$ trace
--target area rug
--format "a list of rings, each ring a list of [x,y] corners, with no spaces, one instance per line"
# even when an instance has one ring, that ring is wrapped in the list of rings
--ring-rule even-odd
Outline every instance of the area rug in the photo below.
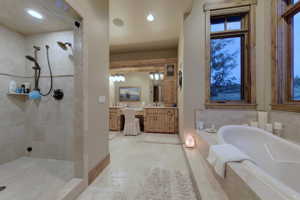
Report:
[[[141,187],[135,199],[133,200],[192,200],[197,200],[196,194],[193,187],[192,183],[188,175],[176,170],[170,170],[157,168],[153,168],[150,172],[146,179],[144,184]]]
[[[193,187],[192,183],[188,175],[176,170],[169,170],[157,168],[153,168],[155,169],[151,169],[143,184],[139,187],[137,191],[131,191],[136,193],[134,199],[129,199],[124,192],[115,191],[113,195],[112,200],[197,200],[196,194]]]

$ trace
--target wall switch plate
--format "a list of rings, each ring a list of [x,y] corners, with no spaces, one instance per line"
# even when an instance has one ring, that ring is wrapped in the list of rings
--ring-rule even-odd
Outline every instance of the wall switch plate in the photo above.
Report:
[[[104,104],[106,101],[106,97],[104,96],[99,96],[98,101],[100,104]]]

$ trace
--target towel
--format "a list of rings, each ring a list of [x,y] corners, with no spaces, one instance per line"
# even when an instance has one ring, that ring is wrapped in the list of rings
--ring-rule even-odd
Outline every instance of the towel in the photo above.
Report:
[[[209,155],[207,159],[209,163],[213,166],[216,172],[220,177],[225,178],[225,176],[226,164],[230,162],[240,162],[245,160],[249,160],[252,161],[251,158],[232,145],[230,144],[223,144],[221,145],[215,145],[211,146],[209,151]]]

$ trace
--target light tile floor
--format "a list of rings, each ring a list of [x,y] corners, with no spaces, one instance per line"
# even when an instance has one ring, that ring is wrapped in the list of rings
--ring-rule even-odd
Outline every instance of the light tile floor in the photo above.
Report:
[[[110,138],[110,143],[111,163],[85,192],[84,191],[78,200],[167,200],[195,200],[197,199],[190,179],[188,169],[180,143],[178,136],[174,135],[150,134],[143,134],[137,137],[131,136],[124,137],[119,133],[111,133]]]
[[[46,159],[31,158],[27,157],[23,157],[14,161],[1,165],[0,166],[0,186],[5,186],[7,187],[4,191],[0,192],[0,200],[53,200],[58,191],[70,180],[73,178],[73,163],[68,161],[62,161]]]

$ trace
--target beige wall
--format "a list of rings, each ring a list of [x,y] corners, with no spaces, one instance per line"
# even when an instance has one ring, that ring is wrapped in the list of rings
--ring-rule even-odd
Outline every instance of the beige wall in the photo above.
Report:
[[[176,48],[172,49],[155,50],[151,51],[144,51],[130,52],[116,53],[112,52],[110,55],[110,61],[115,61],[134,60],[152,59],[167,58],[176,58],[178,53]]]
[[[180,71],[181,70],[184,74],[184,27],[183,29],[184,21],[184,17],[182,14],[180,25],[181,23],[181,30],[179,38],[178,47],[178,71]],[[179,132],[182,133],[184,132],[184,117],[183,113],[184,103],[184,85],[183,83],[181,90],[179,86],[178,91],[178,101],[179,119]]]
[[[24,75],[25,69],[25,60],[24,56],[25,52],[25,37],[0,25],[0,95],[0,164],[2,164],[13,160],[25,155],[26,143],[26,139],[27,137],[25,129],[25,105],[23,100],[18,98],[7,96],[9,84],[11,80],[15,80],[19,84],[23,83],[23,78],[18,76]]]
[[[204,106],[205,98],[204,94],[205,88],[205,72],[205,23],[203,7],[205,2],[213,2],[210,0],[194,0],[192,10],[189,16],[186,17],[183,28],[184,34],[184,88],[181,99],[183,99],[181,103],[183,106],[183,112],[180,112],[180,119],[183,119],[183,130],[181,127],[181,134],[191,132],[195,126],[195,109],[204,110],[200,119],[207,122],[217,124],[218,122],[223,121],[224,114],[226,113],[230,114],[230,112],[222,110],[205,110]],[[270,110],[271,96],[271,0],[258,0],[256,8],[256,72],[257,98],[258,110]],[[300,125],[291,122],[298,120],[300,115],[299,114],[284,112],[270,112],[270,122],[278,121],[283,123],[284,127],[283,133],[283,137],[299,142],[300,142],[300,135],[296,133],[300,130]],[[248,112],[241,111],[244,115],[242,122],[248,122],[253,119],[253,115]],[[238,120],[224,120],[228,123],[234,123]],[[213,0],[216,2],[220,2],[222,0]]]
[[[84,103],[83,107],[84,117],[83,119],[84,123],[84,147],[84,159],[85,167],[84,174],[86,180],[87,176],[87,172],[93,168],[109,154],[108,143],[108,117],[109,81],[108,77],[109,61],[109,30],[108,25],[109,21],[108,16],[108,0],[88,0],[84,1],[78,0],[66,0],[75,10],[80,13],[83,18],[83,42],[84,47],[83,52],[84,60],[82,72],[83,73],[84,95]],[[107,101],[103,104],[99,104],[98,101],[99,96],[105,96]],[[77,144],[78,148],[81,144]]]
[[[194,0],[191,13],[185,20],[183,26],[184,42],[183,46],[184,48],[183,55],[184,53],[183,62],[183,76],[184,74],[183,83],[184,87],[183,87],[181,100],[182,104],[183,110],[180,114],[179,118],[184,121],[180,130],[182,135],[189,132],[193,130],[194,126],[194,118],[196,109],[203,108],[204,102],[204,71],[205,39],[205,24],[203,9],[203,0]]]

